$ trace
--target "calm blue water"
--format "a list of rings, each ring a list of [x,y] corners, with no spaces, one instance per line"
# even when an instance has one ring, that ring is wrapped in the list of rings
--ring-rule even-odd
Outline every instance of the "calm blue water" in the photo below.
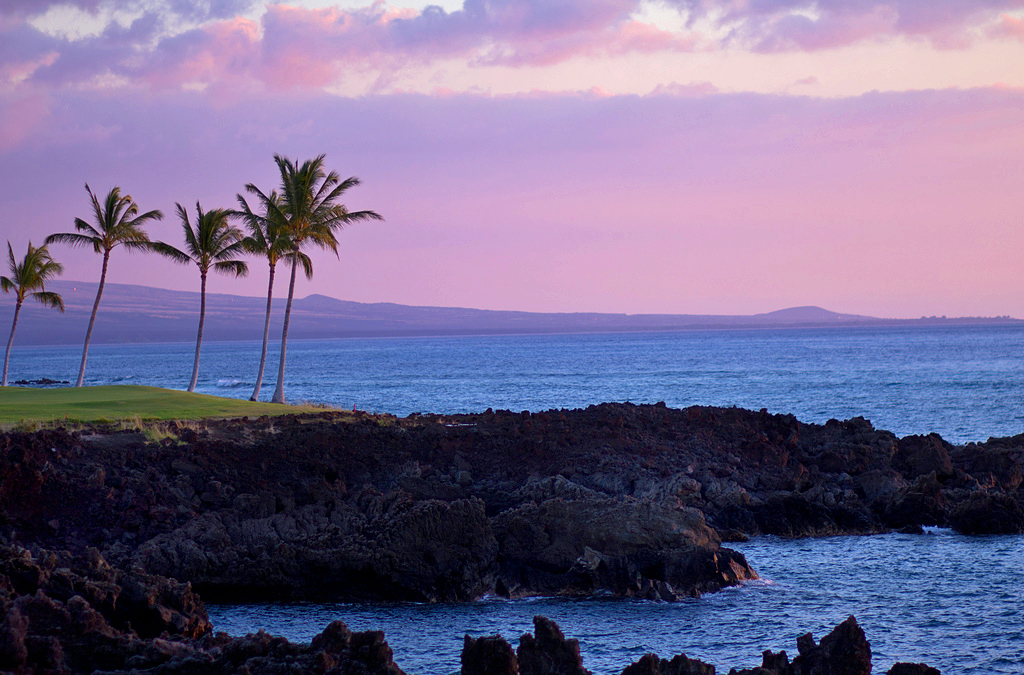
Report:
[[[936,328],[808,329],[569,335],[494,336],[290,341],[285,392],[290,400],[327,403],[341,407],[403,415],[413,412],[479,412],[489,407],[522,410],[583,407],[605,401],[664,402],[671,406],[704,405],[735,406],[793,414],[803,421],[818,422],[861,415],[899,435],[936,431],[956,443],[1024,433],[1024,328],[1010,325]],[[90,350],[86,384],[132,383],[184,389],[191,374],[194,345],[184,344],[94,345]],[[260,346],[257,342],[205,343],[197,391],[247,399],[254,384]],[[81,351],[76,347],[14,347],[9,378],[75,380]],[[268,399],[276,383],[277,349],[272,347],[262,397]]]
[[[792,659],[796,654],[796,637],[810,630],[817,640],[850,614],[856,615],[872,646],[874,671],[884,673],[896,661],[926,662],[946,673],[1019,674],[1024,671],[1024,612],[1021,569],[1024,562],[1024,537],[965,537],[946,530],[934,530],[925,535],[889,535],[798,540],[760,538],[732,546],[744,552],[763,579],[737,588],[678,603],[600,599],[577,601],[554,599],[509,602],[497,600],[460,604],[399,604],[393,605],[327,604],[208,606],[215,629],[241,635],[263,628],[294,640],[307,642],[333,619],[342,619],[352,630],[383,630],[401,668],[416,675],[445,675],[458,672],[463,635],[503,634],[515,647],[522,632],[532,632],[532,617],[539,613],[557,621],[567,636],[579,639],[585,667],[600,675],[617,673],[648,651],[667,657],[682,652],[715,665],[719,672],[759,665],[761,651],[785,649]]]

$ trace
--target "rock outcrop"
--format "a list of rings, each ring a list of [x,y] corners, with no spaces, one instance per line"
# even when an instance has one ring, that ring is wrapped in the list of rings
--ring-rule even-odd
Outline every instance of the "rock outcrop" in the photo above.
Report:
[[[149,574],[120,572],[111,568],[93,549],[84,561],[65,554],[39,550],[33,555],[29,550],[8,546],[0,548],[0,603],[5,615],[0,627],[0,672],[64,674],[96,672],[121,673],[147,671],[167,675],[242,673],[332,673],[336,675],[404,675],[392,659],[392,653],[380,631],[352,633],[339,620],[332,623],[308,645],[297,645],[264,632],[237,638],[212,633],[204,607],[189,585]]]
[[[590,595],[601,590],[611,590],[620,596],[672,600],[716,590],[756,577],[741,554],[721,547],[717,533],[706,525],[702,512],[674,504],[647,500],[625,501],[606,498],[569,501],[557,497],[538,504],[531,503],[500,513],[493,521],[499,544],[498,593],[512,597],[528,595]]]
[[[516,651],[500,636],[473,638],[467,635],[464,640],[461,675],[589,675],[589,671],[584,669],[577,640],[566,640],[558,626],[547,618],[538,616],[534,618],[535,636],[524,634]],[[811,634],[802,635],[797,641],[798,655],[791,663],[785,651],[762,653],[762,665],[751,669],[731,669],[728,675],[870,675],[872,669],[870,644],[854,617],[850,617],[816,643]],[[666,660],[654,654],[647,654],[623,670],[621,675],[715,675],[715,666],[680,654]],[[888,675],[938,675],[939,671],[923,664],[897,663],[888,671]]]
[[[948,525],[967,533],[1024,533],[1022,478],[1024,436],[954,447],[935,435],[898,438],[860,418],[814,426],[787,416],[729,408],[670,409],[662,405],[603,404],[582,410],[536,413],[486,412],[478,415],[389,417],[335,412],[284,418],[159,425],[139,430],[88,428],[0,434],[0,537],[9,542],[81,553],[91,546],[118,569],[141,569],[192,583],[208,600],[315,598],[460,601],[495,592],[510,596],[603,593],[670,600],[717,589],[756,575],[746,561],[721,543],[761,533],[792,537],[917,530],[923,525]]]

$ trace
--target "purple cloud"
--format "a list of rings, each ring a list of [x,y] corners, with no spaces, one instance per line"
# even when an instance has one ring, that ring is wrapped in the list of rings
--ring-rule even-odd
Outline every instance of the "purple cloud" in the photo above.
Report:
[[[995,20],[1000,12],[1024,7],[1024,0],[931,0],[924,2],[917,0],[819,0],[809,3],[804,0],[751,0],[743,3],[731,3],[718,21],[720,25],[732,27],[730,40],[763,51],[819,50],[840,47],[866,39],[891,37],[896,35],[927,38],[940,47],[962,46],[969,42],[969,30]],[[675,6],[689,13],[691,23],[697,19],[717,17],[722,5],[701,0],[668,0]],[[815,18],[804,14],[809,9]]]
[[[126,27],[113,23],[99,36],[73,41],[43,36],[23,22],[0,27],[0,70],[13,80],[54,88],[112,75],[133,84],[164,89],[193,84],[231,92],[264,89],[316,90],[355,72],[368,72],[383,79],[407,67],[453,57],[473,65],[528,66],[554,64],[575,57],[695,50],[702,39],[691,33],[672,33],[632,19],[640,0],[466,0],[460,10],[448,12],[434,5],[421,12],[390,8],[379,2],[360,9],[308,9],[271,4],[258,24],[234,14],[256,0],[211,0],[203,4],[179,0],[162,0],[162,4]],[[703,0],[668,0],[690,16],[691,27],[700,19],[713,20],[730,30],[724,41],[760,51],[825,50],[864,41],[902,36],[927,38],[940,47],[965,45],[973,29],[986,26],[992,35],[1013,36],[1019,33],[1019,20],[1000,12],[1024,6],[1024,0],[820,0],[809,7],[804,0],[755,0],[726,4],[724,14],[716,14],[724,5]],[[172,19],[197,22],[198,27],[172,37],[158,38]],[[95,0],[80,0],[78,7],[95,10]],[[14,11],[25,11],[30,2],[15,0]]]

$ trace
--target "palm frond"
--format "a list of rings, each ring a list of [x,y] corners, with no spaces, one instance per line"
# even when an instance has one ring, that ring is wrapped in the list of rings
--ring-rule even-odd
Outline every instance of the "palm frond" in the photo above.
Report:
[[[149,221],[163,220],[162,219],[164,215],[162,211],[158,210],[152,210],[143,214],[139,215],[124,223],[126,229],[139,232],[144,236],[148,236],[139,229]]]
[[[302,265],[307,278],[312,278],[312,261],[300,251],[309,246],[315,246],[338,254],[337,231],[352,223],[370,220],[384,220],[376,211],[364,210],[351,212],[339,201],[346,191],[362,183],[355,175],[342,180],[337,172],[324,170],[325,154],[300,163],[280,155],[273,155],[281,177],[279,189],[279,210],[282,216],[281,224],[288,237],[278,243],[279,253],[293,258],[293,263]],[[254,195],[258,192],[254,186],[247,186],[247,190]]]
[[[58,309],[63,313],[65,310],[65,306],[61,295],[55,292],[40,291],[30,294],[33,298],[45,306]]]
[[[218,272],[226,274],[232,274],[237,277],[245,277],[248,273],[248,266],[244,261],[238,260],[225,260],[213,263],[213,269]]]
[[[93,247],[95,252],[102,252],[102,237],[97,234],[65,233],[55,233],[46,237],[45,244],[58,243],[66,244],[75,247],[85,247],[89,246]],[[76,219],[76,227],[79,220],[81,219]]]
[[[306,254],[299,252],[298,259],[302,267],[307,280],[312,280],[313,276],[313,266],[312,259]]]
[[[186,264],[194,260],[186,253],[171,245],[161,241],[149,242],[147,249],[151,251],[168,258],[175,262],[182,264]]]
[[[227,233],[218,239],[218,245],[213,253],[212,258],[218,261],[226,260],[247,252],[244,245],[244,239],[238,229],[233,232]]]
[[[77,233],[57,233],[47,237],[44,243],[63,243],[75,247],[91,246],[96,253],[107,253],[118,245],[123,245],[130,250],[145,250],[150,237],[141,227],[148,221],[162,219],[163,213],[155,209],[138,217],[138,206],[130,195],[122,195],[119,187],[113,186],[102,202],[86,182],[85,187],[89,196],[94,222],[90,223],[81,218],[75,218],[74,223]]]
[[[12,277],[0,277],[0,288],[6,292],[14,291],[18,298],[19,303],[32,291],[39,290],[33,296],[43,294],[41,302],[55,306],[53,303],[58,301],[63,312],[63,303],[58,294],[45,292],[45,281],[60,275],[63,271],[63,266],[52,259],[46,246],[35,247],[29,242],[25,256],[19,261],[15,258],[12,245],[8,241],[9,265]]]

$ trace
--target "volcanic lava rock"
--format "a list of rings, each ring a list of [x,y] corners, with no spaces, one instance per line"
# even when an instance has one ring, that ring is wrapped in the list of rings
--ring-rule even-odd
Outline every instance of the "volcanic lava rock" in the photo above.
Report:
[[[492,589],[497,546],[481,500],[414,501],[401,494],[389,498],[371,497],[369,507],[362,511],[341,505],[331,513],[318,506],[301,507],[262,518],[244,518],[235,510],[223,510],[196,518],[175,531],[158,536],[142,545],[132,558],[135,564],[160,574],[191,579],[204,595],[225,599],[264,597],[303,597],[331,595],[418,601],[456,601],[473,599]]]
[[[928,666],[926,664],[914,663],[896,663],[887,673],[887,675],[941,675],[939,669]]]
[[[698,510],[649,501],[603,499],[570,500],[554,499],[538,504],[529,504],[499,514],[493,521],[499,548],[499,592],[512,597],[536,594],[565,595],[588,595],[606,589],[618,595],[672,601],[758,577],[740,553],[721,547],[717,533],[707,526]]]
[[[661,659],[653,654],[646,654],[639,661],[626,667],[621,675],[715,675],[715,667],[695,659],[690,659],[684,654],[680,654],[670,659]]]
[[[601,404],[583,409],[525,413],[490,411],[476,415],[416,415],[405,418],[336,412],[276,418],[155,424],[143,430],[100,427],[0,433],[0,533],[8,542],[82,554],[92,547],[119,570],[138,568],[192,583],[207,599],[226,600],[317,597],[353,600],[461,601],[494,592],[512,596],[601,592],[671,600],[731,584],[753,575],[743,558],[723,547],[713,529],[736,541],[746,535],[771,534],[791,537],[873,533],[955,523],[962,532],[1018,532],[1024,525],[1019,509],[1024,435],[954,448],[935,435],[900,439],[860,418],[805,425],[791,416],[729,408],[694,407],[678,410],[662,405]]]
[[[523,634],[520,639],[520,644],[516,652],[521,675],[591,675],[589,671],[582,666],[578,639],[566,639],[556,623],[542,616],[534,616],[535,635]]]
[[[828,634],[817,645],[809,632],[798,639],[797,644],[799,655],[790,664],[785,652],[774,653],[768,650],[763,653],[761,667],[741,670],[732,669],[729,675],[870,675],[872,666],[870,645],[854,617],[851,616]]]
[[[461,674],[466,675],[515,675],[520,672],[517,658],[515,652],[507,641],[499,635],[474,638],[465,634],[464,645],[461,655]]]
[[[1024,534],[1024,510],[1016,499],[1009,495],[995,493],[973,492],[967,500],[954,508],[949,518],[951,526],[960,533],[972,535],[981,534]]]

